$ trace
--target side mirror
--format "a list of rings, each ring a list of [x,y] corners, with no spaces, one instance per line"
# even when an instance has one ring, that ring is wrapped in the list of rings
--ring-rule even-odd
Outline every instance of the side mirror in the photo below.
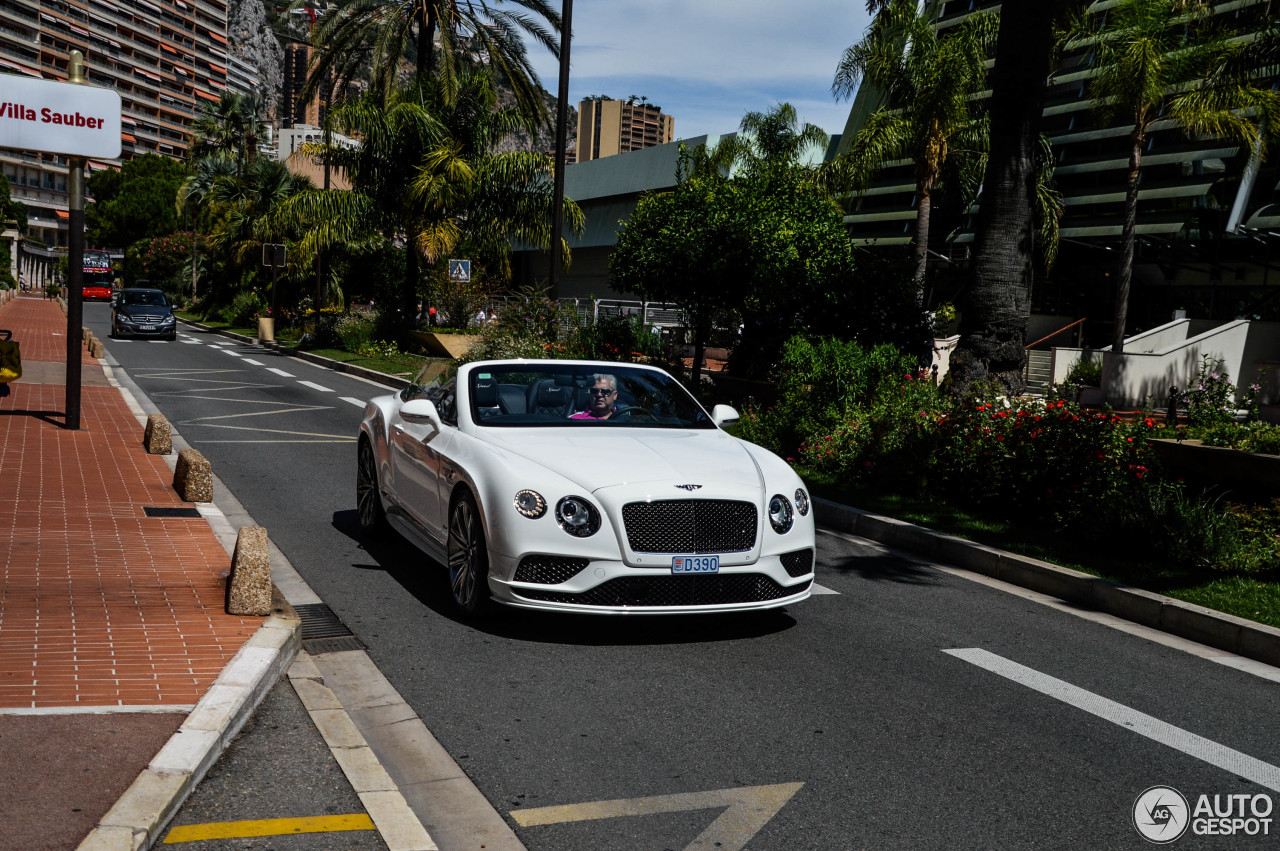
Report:
[[[718,426],[722,427],[736,425],[740,419],[740,415],[733,407],[722,404],[716,404],[711,412],[713,421]]]
[[[442,430],[443,424],[434,403],[426,399],[415,399],[404,404],[399,412],[402,419],[409,423],[420,424],[429,424],[437,431]]]

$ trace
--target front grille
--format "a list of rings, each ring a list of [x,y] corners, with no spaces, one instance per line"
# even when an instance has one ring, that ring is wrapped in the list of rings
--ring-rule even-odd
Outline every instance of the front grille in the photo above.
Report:
[[[134,322],[146,324],[158,324],[165,318],[161,315],[138,314],[134,314],[130,317]]]
[[[813,552],[810,548],[782,555],[780,560],[789,576],[797,578],[812,573],[813,557]]]
[[[720,575],[670,576],[644,576],[617,578],[580,593],[573,593],[516,588],[511,590],[519,596],[532,600],[583,606],[665,607],[757,603],[783,598],[804,591],[809,583],[785,588],[768,577],[760,574],[725,574]]]
[[[550,585],[563,583],[579,573],[588,565],[589,559],[547,555],[530,555],[522,558],[514,575],[514,581]]]
[[[755,543],[757,526],[757,508],[753,503],[727,500],[699,500],[689,499],[629,503],[623,506],[622,515],[628,542],[634,553],[684,553],[691,554],[740,552],[752,549]]]

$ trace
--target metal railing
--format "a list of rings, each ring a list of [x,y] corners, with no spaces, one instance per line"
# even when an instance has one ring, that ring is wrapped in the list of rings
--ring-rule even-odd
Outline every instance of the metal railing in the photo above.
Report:
[[[1025,349],[1031,349],[1035,346],[1059,335],[1077,326],[1082,326],[1088,317],[1084,317],[1044,337],[1032,343],[1026,345]]]

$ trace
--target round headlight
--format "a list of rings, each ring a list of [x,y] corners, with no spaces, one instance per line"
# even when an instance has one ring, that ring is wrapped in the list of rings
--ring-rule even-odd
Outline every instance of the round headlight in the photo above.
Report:
[[[560,500],[556,507],[556,518],[562,528],[568,533],[577,537],[588,537],[594,534],[600,528],[600,518],[594,507],[582,497],[570,496]]]
[[[769,520],[776,533],[784,534],[791,529],[793,521],[793,511],[791,503],[783,496],[779,494],[770,498],[769,505]]]
[[[525,489],[518,492],[515,496],[514,504],[517,511],[526,518],[535,519],[539,518],[545,514],[547,506],[545,499],[538,493],[532,490]]]
[[[796,509],[801,516],[807,516],[810,508],[810,502],[807,494],[802,488],[798,488],[794,496]]]

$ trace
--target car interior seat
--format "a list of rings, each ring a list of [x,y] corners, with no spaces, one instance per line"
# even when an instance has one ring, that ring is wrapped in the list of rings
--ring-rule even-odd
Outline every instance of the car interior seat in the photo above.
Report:
[[[473,386],[473,403],[480,418],[485,419],[502,413],[499,404],[499,387],[496,379],[490,378],[477,378]]]
[[[575,401],[571,376],[557,376],[553,378],[540,379],[530,386],[529,413],[545,414],[566,418],[572,411],[572,407]]]

